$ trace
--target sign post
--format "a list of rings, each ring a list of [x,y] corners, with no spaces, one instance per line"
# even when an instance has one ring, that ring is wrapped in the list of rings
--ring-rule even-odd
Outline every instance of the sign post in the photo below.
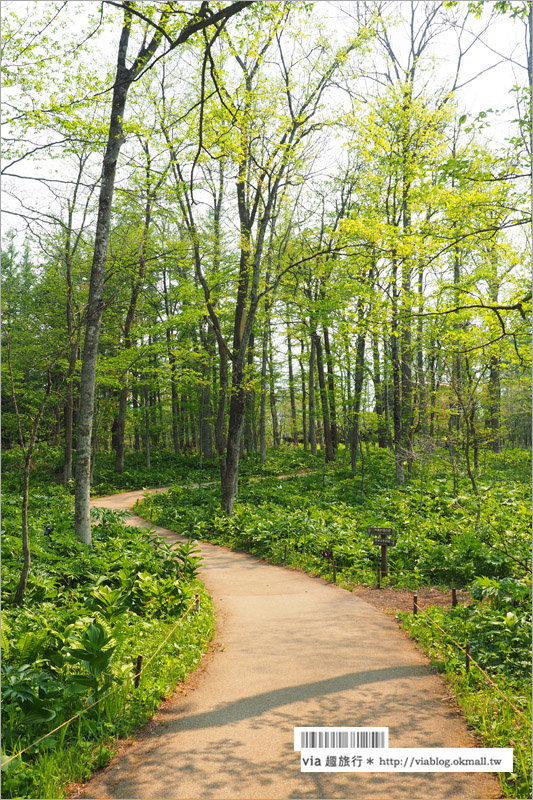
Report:
[[[396,539],[390,538],[393,533],[393,528],[383,528],[369,527],[367,530],[368,535],[374,536],[373,543],[374,545],[381,546],[381,576],[386,576],[388,573],[388,556],[387,551],[389,547],[396,545]]]

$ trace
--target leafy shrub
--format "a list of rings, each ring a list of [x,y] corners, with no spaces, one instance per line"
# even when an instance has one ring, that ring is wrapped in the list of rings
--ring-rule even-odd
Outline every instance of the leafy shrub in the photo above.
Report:
[[[83,545],[74,537],[71,498],[59,487],[32,495],[30,506],[30,531],[32,558],[27,591],[22,605],[15,609],[11,603],[20,573],[19,504],[4,492],[4,526],[9,532],[2,537],[3,608],[2,613],[2,647],[3,761],[82,710],[82,716],[3,766],[2,797],[60,797],[62,783],[80,778],[110,755],[100,742],[110,737],[126,735],[153,713],[161,697],[197,663],[213,630],[211,604],[195,578],[201,563],[193,543],[170,548],[163,539],[153,538],[149,530],[124,527],[121,514],[109,511],[99,515],[93,530],[93,548]],[[195,592],[203,594],[200,613],[185,616],[156,661],[143,676],[138,690],[132,687],[134,653],[150,655],[173,629],[178,621],[193,604]],[[44,532],[46,525],[54,526],[49,538]]]

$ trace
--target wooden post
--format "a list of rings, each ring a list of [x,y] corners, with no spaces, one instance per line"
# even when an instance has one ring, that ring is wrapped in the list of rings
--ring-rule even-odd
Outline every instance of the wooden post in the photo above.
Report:
[[[467,641],[465,648],[465,662],[466,672],[469,673],[470,669],[470,660],[471,662],[470,653],[470,646],[468,642]]]
[[[377,546],[381,546],[381,562],[380,566],[381,576],[386,576],[388,573],[388,558],[387,553],[388,547],[396,545],[396,539],[390,538],[393,532],[393,528],[382,528],[368,527],[367,533],[377,538],[373,538],[373,544]]]
[[[284,560],[286,560],[287,556],[287,544],[285,544],[284,549]]]
[[[333,582],[336,583],[336,571],[337,567],[335,559],[333,562]]]
[[[140,677],[142,666],[143,659],[143,655],[138,655],[136,661],[134,681],[134,687],[137,688],[139,687]]]
[[[381,587],[381,570],[378,566],[377,571],[377,588],[380,589]]]
[[[413,614],[416,615],[417,615],[418,611],[418,596],[415,594],[413,597]]]
[[[452,588],[452,607],[456,607],[457,605],[457,593],[456,588]]]
[[[198,592],[196,595],[195,593],[195,611],[198,612],[199,612],[200,608],[200,600]]]
[[[388,573],[388,560],[387,555],[388,545],[381,545],[381,574],[385,577]]]

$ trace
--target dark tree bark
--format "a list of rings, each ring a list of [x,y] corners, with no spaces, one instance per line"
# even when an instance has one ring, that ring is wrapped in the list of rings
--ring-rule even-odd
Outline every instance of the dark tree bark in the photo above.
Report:
[[[211,424],[212,420],[211,389],[210,377],[211,369],[210,362],[205,362],[203,369],[203,376],[200,401],[200,425],[201,447],[201,453],[203,457],[209,460],[213,458],[213,440]]]
[[[304,450],[308,451],[309,445],[309,441],[307,423],[307,413],[306,378],[304,367],[304,361],[305,351],[303,338],[300,342],[300,353],[299,362],[302,391],[302,416],[303,440]]]
[[[331,439],[334,452],[337,452],[338,442],[338,435],[337,416],[335,394],[335,381],[333,359],[331,348],[329,330],[325,325],[324,330],[324,347],[326,356],[328,379],[328,400],[330,412],[330,417]]]
[[[139,408],[138,389],[134,386],[132,394],[132,405],[134,413],[134,448],[136,452],[140,451],[141,447],[140,438],[139,418],[138,417],[137,411]],[[134,382],[136,385],[137,381],[135,378]]]
[[[490,359],[489,384],[488,388],[489,394],[489,416],[491,432],[491,439],[492,449],[494,453],[501,453],[501,447],[500,417],[501,399],[500,374],[500,360],[499,355],[492,355]]]
[[[228,366],[227,355],[225,349],[219,345],[219,381],[218,404],[217,415],[215,427],[215,441],[217,453],[221,458],[223,464],[223,457],[226,445],[225,425],[226,398],[228,383]]]
[[[101,183],[86,319],[80,386],[80,402],[77,433],[75,502],[75,529],[78,539],[86,544],[92,544],[90,517],[90,489],[91,443],[94,408],[96,365],[98,352],[99,337],[104,307],[103,295],[106,258],[116,171],[118,158],[123,141],[123,122],[128,90],[141,65],[126,68],[126,61],[132,18],[129,9],[124,6],[124,20],[118,49],[116,77],[113,93],[108,140],[102,166]],[[143,63],[155,52],[163,35],[157,32],[148,48],[141,50]]]
[[[359,448],[360,424],[360,420],[362,393],[364,380],[364,366],[365,346],[366,342],[364,333],[359,333],[357,337],[356,356],[356,360],[354,376],[353,399],[351,428],[350,437],[350,456],[352,473],[355,474],[357,463],[357,456]],[[362,301],[360,305],[359,315],[362,315]]]
[[[377,426],[378,444],[379,448],[386,449],[388,445],[387,428],[387,423],[385,415],[384,381],[382,381],[381,374],[378,338],[375,330],[372,336],[373,377],[375,400],[375,411],[377,418]]]
[[[287,350],[288,360],[289,382],[290,403],[291,409],[291,435],[294,446],[298,445],[297,419],[296,408],[296,400],[294,382],[292,347],[290,332],[287,332]]]
[[[266,413],[267,381],[268,343],[266,332],[266,325],[263,330],[262,343],[261,376],[260,391],[260,415],[259,428],[260,450],[260,464],[264,465],[266,462]]]
[[[144,434],[145,456],[145,464],[148,470],[151,465],[151,446],[150,423],[150,409],[149,390],[147,382],[147,376],[144,376],[145,383],[143,388],[144,406]]]
[[[142,145],[146,158],[146,200],[144,214],[143,230],[141,244],[137,274],[132,277],[131,284],[131,294],[123,329],[124,339],[124,349],[127,357],[133,346],[131,331],[135,316],[139,296],[143,286],[146,270],[147,247],[152,213],[152,207],[155,196],[155,190],[152,186],[151,158],[148,143],[142,141]],[[125,434],[127,407],[129,392],[128,372],[123,377],[124,382],[119,395],[119,404],[115,437],[115,472],[122,474],[124,470]],[[158,181],[157,186],[162,182]]]
[[[226,20],[250,4],[249,0],[243,0],[231,4],[213,14],[207,2],[202,4],[197,15],[184,26],[177,38],[171,41],[165,31],[172,8],[169,4],[164,6],[153,36],[148,45],[144,43],[131,66],[126,67],[126,61],[133,15],[136,10],[131,2],[123,3],[124,19],[118,48],[116,76],[113,91],[107,143],[103,161],[89,294],[86,312],[85,334],[80,385],[80,405],[78,419],[76,461],[75,512],[75,532],[79,540],[90,545],[92,541],[90,518],[90,487],[91,441],[94,407],[96,367],[100,330],[105,302],[103,296],[106,259],[117,163],[121,147],[124,140],[123,123],[128,91],[133,82],[149,64],[164,35],[170,44],[169,51],[187,40],[197,32],[219,22],[223,24]]]
[[[499,353],[495,353],[490,356],[489,365],[489,380],[488,385],[489,407],[489,421],[491,432],[491,442],[493,453],[501,453],[501,433],[500,428],[501,406],[501,361]],[[496,305],[498,303],[499,287],[497,272],[496,257],[494,253],[493,258],[493,265],[491,279],[489,282],[489,288],[491,301]],[[531,29],[531,11],[529,17],[529,24]]]
[[[393,389],[393,419],[396,477],[396,483],[403,484],[405,480],[403,465],[405,454],[403,449],[402,428],[403,417],[402,412],[401,383],[399,341],[398,300],[397,273],[397,260],[393,255],[392,290],[392,301],[391,338],[390,343],[392,367]]]
[[[268,356],[269,374],[269,398],[272,422],[273,438],[274,448],[279,449],[281,442],[281,437],[278,418],[276,394],[275,377],[273,357],[272,334],[270,324],[268,324],[268,338],[269,352]]]
[[[323,432],[325,448],[325,458],[326,462],[334,461],[335,455],[332,440],[328,400],[324,369],[322,345],[320,336],[316,330],[312,335],[314,340],[315,345],[318,377],[320,394],[320,399],[322,410]]]
[[[316,421],[315,400],[315,342],[313,337],[311,337],[309,361],[309,367],[308,384],[309,388],[308,392],[309,396],[309,443],[311,452],[313,456],[317,455]]]
[[[252,455],[255,451],[255,391],[252,385],[246,392],[246,409],[244,439],[244,445],[247,453]],[[247,353],[247,364],[249,379],[250,381],[253,372],[254,356],[254,350],[255,338],[252,331]]]
[[[423,266],[420,262],[418,272],[418,310],[419,316],[418,320],[417,343],[418,402],[419,427],[423,436],[427,438],[428,432],[427,392],[424,365],[424,337],[423,318],[422,316],[424,304],[423,283]]]
[[[31,559],[31,553],[29,541],[28,518],[29,490],[31,461],[41,420],[52,389],[51,373],[53,364],[47,370],[46,386],[41,403],[33,420],[29,441],[27,443],[23,432],[21,418],[16,397],[15,385],[12,368],[10,342],[8,335],[4,332],[6,339],[6,344],[8,367],[11,385],[11,394],[17,422],[19,441],[24,458],[24,465],[21,514],[21,533],[23,553],[23,565],[13,602],[15,606],[20,605],[25,594]],[[55,359],[54,364],[58,361],[59,357]]]

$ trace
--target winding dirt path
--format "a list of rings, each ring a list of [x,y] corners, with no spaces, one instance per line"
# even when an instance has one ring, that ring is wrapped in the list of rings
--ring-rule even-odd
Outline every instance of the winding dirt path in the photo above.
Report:
[[[123,750],[85,786],[79,796],[86,798],[154,798],[191,799],[262,798],[268,800],[296,798],[428,798],[497,798],[501,794],[496,776],[486,773],[364,773],[300,773],[299,754],[293,751],[293,726],[388,726],[391,747],[465,747],[477,745],[454,704],[449,701],[444,683],[431,670],[426,659],[387,616],[338,586],[217,546],[199,543],[206,564],[200,576],[213,598],[217,609],[216,647],[186,684],[162,709],[149,729]],[[117,509],[130,508],[144,492],[129,492],[92,500],[93,505]],[[129,523],[148,528],[149,523],[132,514]],[[180,539],[174,532],[155,528],[171,541]]]

